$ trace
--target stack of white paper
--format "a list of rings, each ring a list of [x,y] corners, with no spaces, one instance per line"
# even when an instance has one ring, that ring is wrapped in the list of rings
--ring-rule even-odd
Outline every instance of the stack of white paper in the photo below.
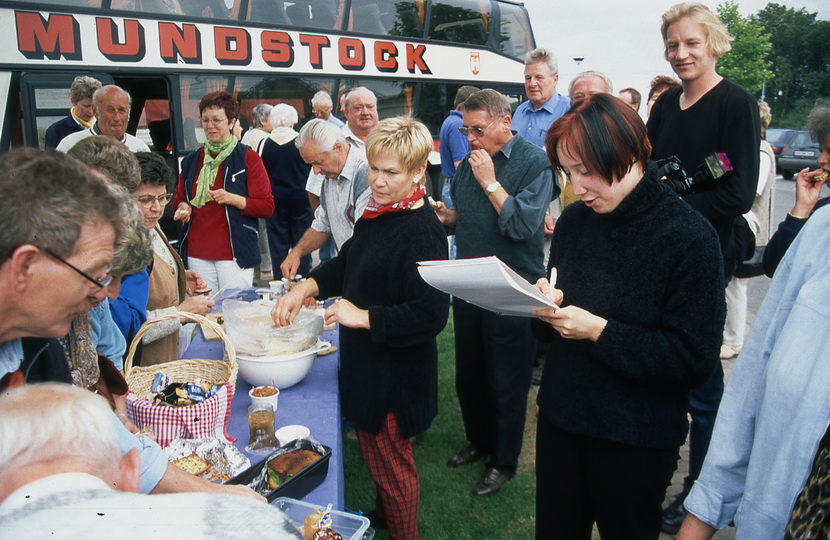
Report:
[[[472,259],[421,261],[418,269],[423,279],[433,287],[485,309],[506,315],[533,317],[531,312],[538,309],[553,308],[559,307],[496,257],[492,256]]]

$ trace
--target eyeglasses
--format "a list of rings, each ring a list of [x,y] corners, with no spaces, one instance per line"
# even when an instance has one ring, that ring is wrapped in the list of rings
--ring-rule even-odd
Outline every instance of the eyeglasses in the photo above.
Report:
[[[155,202],[158,202],[161,207],[164,207],[173,199],[174,195],[168,193],[157,197],[151,196],[146,196],[138,197],[137,200],[141,206],[147,209],[151,208]]]
[[[114,278],[109,274],[112,269],[111,263],[106,270],[106,276],[99,279],[94,278],[67,261],[48,248],[39,247],[40,250],[46,253],[67,266],[89,281],[93,283],[98,287],[103,289],[111,283]]]
[[[469,136],[468,135],[471,131],[474,136],[479,137],[483,136],[487,129],[488,129],[498,121],[502,118],[497,118],[494,120],[484,128],[475,126],[468,127],[464,126],[458,127],[459,132],[465,136]]]

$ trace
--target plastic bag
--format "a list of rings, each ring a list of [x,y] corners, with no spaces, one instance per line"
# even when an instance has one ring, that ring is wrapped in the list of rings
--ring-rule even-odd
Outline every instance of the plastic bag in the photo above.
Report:
[[[313,311],[304,309],[299,312],[292,325],[284,327],[275,327],[270,314],[271,306],[232,300],[223,301],[224,328],[237,353],[255,356],[285,355],[305,351],[315,346],[323,331],[323,318]]]

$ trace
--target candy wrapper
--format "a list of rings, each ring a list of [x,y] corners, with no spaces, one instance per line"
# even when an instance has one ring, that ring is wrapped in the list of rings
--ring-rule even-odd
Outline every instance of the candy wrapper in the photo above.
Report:
[[[188,439],[175,438],[166,449],[169,462],[194,454],[203,460],[211,466],[201,477],[216,483],[223,483],[250,467],[250,460],[231,444],[222,443],[218,438]]]
[[[298,439],[287,445],[281,447],[277,450],[269,455],[266,459],[261,462],[262,468],[255,478],[247,485],[259,494],[266,495],[273,490],[268,487],[267,476],[268,462],[280,455],[297,450],[311,450],[318,453],[322,456],[326,453],[326,449],[313,437],[310,436],[306,438]]]

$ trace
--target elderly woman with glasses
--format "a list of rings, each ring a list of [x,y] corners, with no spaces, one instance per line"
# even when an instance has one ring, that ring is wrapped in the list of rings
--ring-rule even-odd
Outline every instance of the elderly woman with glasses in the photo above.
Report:
[[[147,305],[147,320],[167,313],[178,311],[205,315],[214,308],[214,301],[203,295],[195,294],[197,290],[208,286],[203,277],[193,270],[186,270],[180,257],[170,244],[158,224],[166,206],[174,196],[166,191],[176,182],[173,173],[160,155],[148,152],[135,153],[141,172],[141,183],[134,194],[142,211],[145,225],[150,232],[153,249],[153,265],[146,270],[149,275],[149,285]],[[172,361],[178,359],[178,333],[182,322],[175,320],[159,322],[148,330],[142,341],[141,365],[151,365]]]
[[[231,93],[221,91],[205,94],[198,105],[206,140],[203,147],[184,158],[176,191],[174,220],[181,221],[180,252],[186,266],[204,276],[209,288],[217,291],[224,288],[248,288],[252,286],[254,269],[261,261],[258,239],[258,218],[269,218],[274,210],[274,202],[267,173],[258,154],[246,145],[240,143],[231,132],[238,122],[239,104]]]

